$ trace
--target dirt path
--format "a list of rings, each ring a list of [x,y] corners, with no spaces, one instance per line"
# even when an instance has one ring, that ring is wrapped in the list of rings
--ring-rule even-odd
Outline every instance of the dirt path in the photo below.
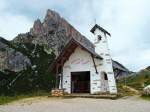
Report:
[[[98,99],[82,98],[78,98],[66,99],[56,98],[38,97],[36,98],[30,98],[26,99],[11,103],[7,105],[1,105],[0,108],[0,112],[150,112],[150,101],[146,101],[138,98],[136,97],[128,97],[116,100],[104,99]]]
[[[139,91],[134,88],[133,88],[129,86],[123,86],[125,87],[129,89],[129,90],[133,92],[137,95],[141,94]]]

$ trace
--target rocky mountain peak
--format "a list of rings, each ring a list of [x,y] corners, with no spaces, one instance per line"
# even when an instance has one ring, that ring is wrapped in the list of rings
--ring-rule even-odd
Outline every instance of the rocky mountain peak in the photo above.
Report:
[[[49,9],[48,8],[47,13],[44,20],[43,25],[45,33],[46,32],[53,32],[57,30],[59,26],[59,22],[61,19],[60,15],[54,11],[53,11]]]
[[[46,21],[47,20],[52,19],[56,19],[57,21],[57,18],[60,18],[60,15],[56,12],[52,10],[48,9],[44,20]]]
[[[34,34],[37,35],[42,33],[43,31],[43,27],[41,22],[40,19],[36,19],[38,20],[35,20],[33,27],[33,29],[32,29]]]
[[[34,23],[33,27],[30,32],[32,33],[30,34],[37,35],[43,35],[44,34],[56,32],[56,31],[58,28],[60,24],[61,19],[62,19],[58,13],[52,10],[48,9],[45,17],[43,23],[41,23],[40,19],[37,19]]]
[[[53,49],[57,57],[59,53],[60,53],[63,48],[71,38],[73,38],[79,41],[82,41],[86,46],[87,47],[93,51],[94,51],[94,48],[92,43],[86,38],[82,35],[71,25],[63,18],[56,12],[52,10],[48,9],[45,17],[42,23],[38,18],[34,23],[33,28],[31,28],[30,32],[22,35],[18,35],[14,40],[14,42],[24,43],[27,42],[36,44],[45,45],[49,47],[47,48]]]

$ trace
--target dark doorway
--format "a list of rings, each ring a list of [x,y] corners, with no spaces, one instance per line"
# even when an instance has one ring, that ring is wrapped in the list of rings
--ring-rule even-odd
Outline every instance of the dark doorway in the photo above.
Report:
[[[90,93],[90,72],[89,71],[85,71],[83,72],[71,72],[71,92],[74,93]]]

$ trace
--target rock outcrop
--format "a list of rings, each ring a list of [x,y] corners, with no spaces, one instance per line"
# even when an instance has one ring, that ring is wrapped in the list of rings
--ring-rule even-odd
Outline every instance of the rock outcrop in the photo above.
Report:
[[[10,42],[6,40],[1,37],[0,38],[0,70],[3,70],[8,69],[8,70],[17,72],[22,70],[26,69],[27,66],[31,66],[31,63],[27,56],[25,56],[20,52],[16,51],[15,49],[11,47],[11,43]]]

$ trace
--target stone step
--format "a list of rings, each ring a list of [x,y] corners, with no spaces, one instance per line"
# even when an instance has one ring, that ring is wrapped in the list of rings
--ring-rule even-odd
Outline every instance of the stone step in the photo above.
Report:
[[[62,96],[48,96],[51,97],[55,97],[68,98],[90,98],[103,99],[117,99],[118,97],[118,95],[114,94],[115,95],[109,94],[101,94],[97,95],[87,94],[82,94],[78,93],[76,94],[65,94]]]
[[[100,98],[113,99],[117,99],[117,95],[105,94],[98,95],[86,94],[68,94],[70,95],[66,95],[62,96],[67,98],[67,97],[70,98],[68,97],[73,97],[86,98]]]

